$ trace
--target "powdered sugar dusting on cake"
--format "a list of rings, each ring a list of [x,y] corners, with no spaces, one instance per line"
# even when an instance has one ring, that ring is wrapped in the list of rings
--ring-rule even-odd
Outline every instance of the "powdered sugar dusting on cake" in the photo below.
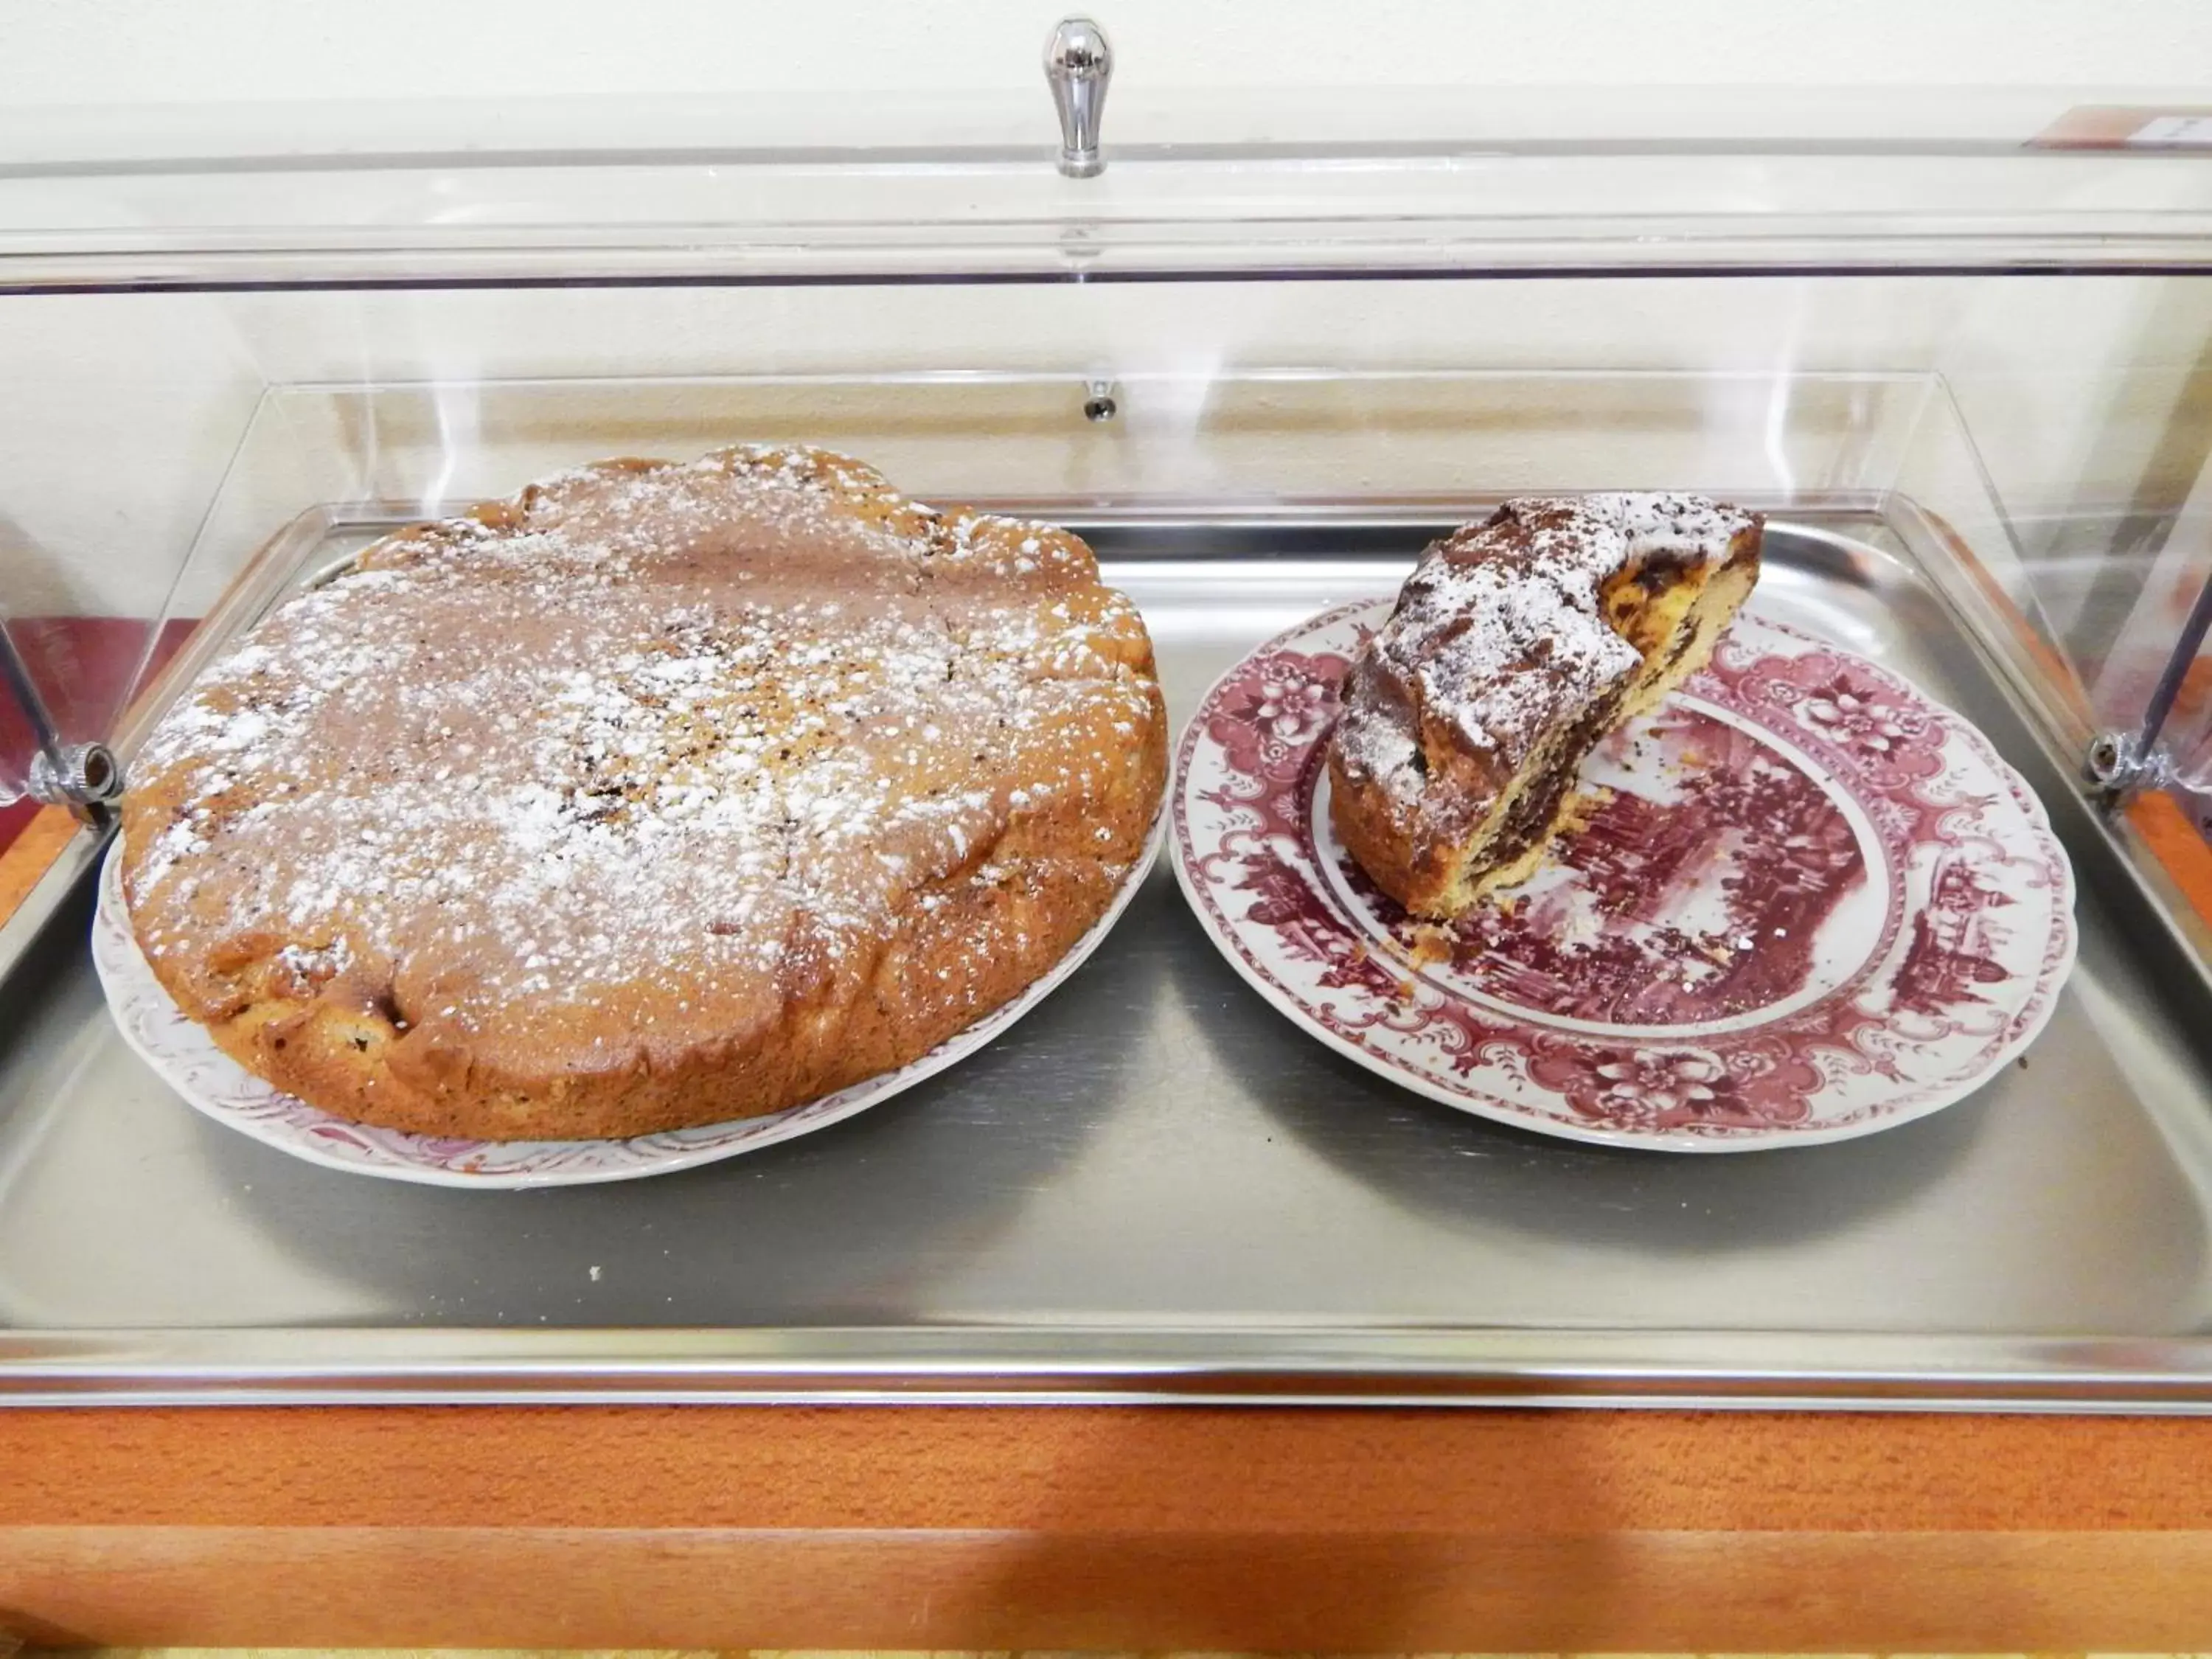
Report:
[[[1419,734],[1423,719],[1443,722],[1471,750],[1494,756],[1503,773],[1521,766],[1540,732],[1564,714],[1570,719],[1628,682],[1643,660],[1601,614],[1601,590],[1626,568],[1658,558],[1713,568],[1727,558],[1734,538],[1754,522],[1748,514],[1700,497],[1656,493],[1528,499],[1506,503],[1485,524],[1464,529],[1430,547],[1401,591],[1396,609],[1352,669],[1354,681],[1408,686],[1418,707],[1395,694],[1349,696],[1334,739],[1342,761],[1406,804],[1419,797],[1426,779]]]
[[[296,994],[347,988],[405,1007],[411,1024],[481,1033],[536,1011],[662,993],[774,999],[792,977],[832,971],[854,939],[890,937],[911,896],[968,880],[1026,811],[1113,776],[1156,717],[1141,630],[1126,601],[1096,586],[1087,550],[1049,528],[917,507],[866,469],[815,451],[748,448],[684,465],[617,463],[549,478],[509,502],[387,538],[348,573],[289,602],[210,670],[145,746],[133,782],[167,803],[169,820],[131,860],[128,898],[147,951],[266,935]]]

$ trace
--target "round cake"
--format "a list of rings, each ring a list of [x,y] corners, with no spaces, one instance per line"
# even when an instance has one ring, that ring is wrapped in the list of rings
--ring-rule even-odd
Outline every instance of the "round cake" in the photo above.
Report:
[[[123,810],[125,892],[136,938],[168,994],[249,1071],[342,1118],[423,1133],[489,1139],[624,1137],[777,1111],[908,1062],[1023,991],[1100,919],[1143,848],[1164,788],[1165,717],[1145,627],[1077,538],[1046,526],[908,501],[862,464],[817,450],[745,447],[685,464],[617,460],[560,475],[459,518],[404,529],[368,548],[343,574],[289,599],[226,653],[166,716],[136,761]]]
[[[1573,783],[1588,753],[1613,726],[1652,707],[1703,665],[1758,578],[1762,534],[1760,516],[1698,496],[1652,493],[1516,500],[1426,549],[1389,617],[1349,668],[1328,754],[1331,823],[1340,841],[1377,886],[1413,915],[1447,920],[1531,874],[1577,806]]]

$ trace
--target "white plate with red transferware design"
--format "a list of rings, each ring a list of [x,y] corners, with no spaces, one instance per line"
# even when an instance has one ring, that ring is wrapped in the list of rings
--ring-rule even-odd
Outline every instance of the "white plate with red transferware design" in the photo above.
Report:
[[[1734,1152],[1840,1140],[1902,1124],[1961,1099],[2022,1051],[2052,1014],[2075,952],[2073,872],[2033,793],[1967,721],[1863,659],[1750,614],[1737,617],[1705,672],[1601,745],[1583,769],[1603,804],[1504,905],[1486,905],[1445,929],[1417,924],[1369,883],[1330,830],[1324,755],[1348,660],[1391,610],[1386,600],[1334,609],[1260,647],[1213,687],[1182,737],[1172,799],[1175,870],[1200,921],[1239,972],[1277,1009],[1329,1046],[1420,1095],[1520,1127],[1584,1141],[1680,1152]]]
[[[427,1136],[356,1124],[318,1109],[247,1072],[217,1047],[205,1030],[185,1017],[155,977],[131,931],[120,883],[120,839],[110,847],[102,871],[92,936],[93,957],[112,1015],[128,1043],[185,1101],[210,1118],[279,1151],[329,1168],[416,1183],[484,1189],[590,1184],[671,1173],[750,1152],[828,1127],[900,1093],[987,1046],[1061,983],[1099,946],[1150,872],[1159,850],[1168,813],[1164,806],[1108,911],[1049,970],[1014,999],[908,1065],[779,1114],[623,1139],[496,1142]]]

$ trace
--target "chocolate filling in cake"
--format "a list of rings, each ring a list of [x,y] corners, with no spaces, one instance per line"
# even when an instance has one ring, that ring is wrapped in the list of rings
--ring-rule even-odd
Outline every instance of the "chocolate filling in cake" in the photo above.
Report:
[[[1446,920],[1532,873],[1576,806],[1575,781],[1588,753],[1617,725],[1655,706],[1703,665],[1758,578],[1761,526],[1759,516],[1698,497],[1662,493],[1516,501],[1430,547],[1403,588],[1393,614],[1352,665],[1329,755],[1332,823],[1342,842],[1379,887],[1414,915]]]

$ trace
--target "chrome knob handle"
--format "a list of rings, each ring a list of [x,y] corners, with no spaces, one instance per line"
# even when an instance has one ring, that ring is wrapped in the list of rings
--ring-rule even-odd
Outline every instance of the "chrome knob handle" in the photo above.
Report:
[[[1103,171],[1104,164],[1100,154],[1101,122],[1113,66],[1111,48],[1100,25],[1087,17],[1070,17],[1059,23],[1045,46],[1044,66],[1058,112],[1062,137],[1058,169],[1069,178],[1089,178]]]

